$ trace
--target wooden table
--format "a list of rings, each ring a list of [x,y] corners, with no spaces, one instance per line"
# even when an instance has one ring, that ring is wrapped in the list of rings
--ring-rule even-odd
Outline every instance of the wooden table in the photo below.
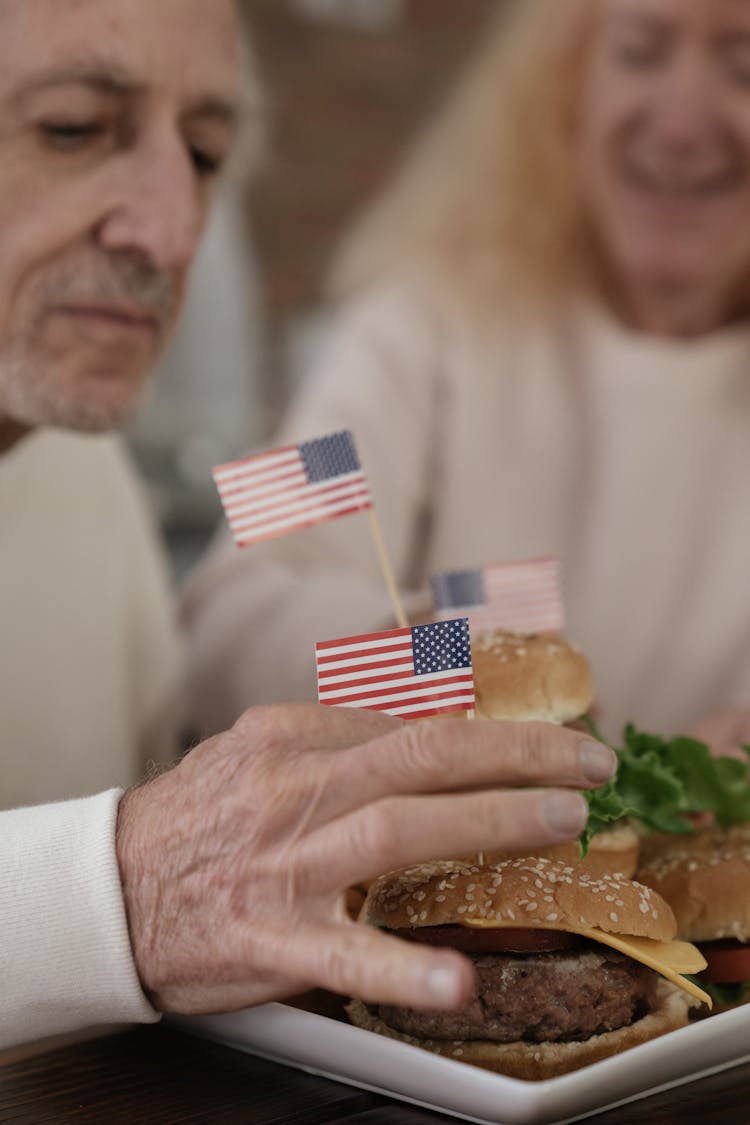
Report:
[[[256,1125],[436,1125],[457,1120],[264,1061],[259,1058],[190,1037],[170,1027],[157,1025],[117,1034],[15,1061],[0,1067],[0,1122],[21,1125],[177,1125],[181,1123]],[[593,1125],[746,1125],[750,1120],[750,1063],[691,1084],[585,1119]]]

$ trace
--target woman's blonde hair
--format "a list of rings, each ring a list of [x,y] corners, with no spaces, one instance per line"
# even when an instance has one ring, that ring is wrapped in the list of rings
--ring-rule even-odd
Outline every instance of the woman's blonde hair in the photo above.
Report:
[[[572,131],[584,54],[591,28],[594,0],[516,0],[506,4],[480,53],[439,118],[422,139],[392,185],[371,207],[343,244],[332,268],[331,291],[340,297],[395,270],[424,267],[440,273],[456,290],[473,295],[503,291],[531,295],[556,290],[587,271],[591,252],[585,224],[572,143]]]

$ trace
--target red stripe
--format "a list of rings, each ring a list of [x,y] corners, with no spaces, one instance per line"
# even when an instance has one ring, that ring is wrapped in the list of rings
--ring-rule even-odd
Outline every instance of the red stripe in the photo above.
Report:
[[[215,472],[243,467],[263,460],[267,460],[273,457],[296,450],[299,455],[299,445],[287,445],[289,446],[279,447],[271,451],[266,451],[262,453],[243,458],[238,460],[225,463],[216,467]]]
[[[238,494],[250,497],[260,487],[269,486],[268,496],[278,491],[290,491],[286,482],[293,479],[299,481],[301,485],[306,485],[306,479],[300,467],[291,466],[288,471],[266,482],[254,482],[243,480],[235,482],[230,486],[217,485],[222,501],[226,506],[231,498],[236,498]]]
[[[445,707],[439,707],[423,710],[411,712],[401,713],[399,717],[406,719],[414,718],[415,719],[427,718],[433,715],[446,715],[454,713],[458,713],[473,709],[474,705],[473,700],[471,703],[461,704],[461,703]]]
[[[411,658],[412,650],[411,645],[402,644],[375,646],[370,648],[358,649],[350,653],[334,653],[328,656],[318,656],[318,662],[320,666],[343,662],[354,667],[354,662],[367,655],[377,656],[398,653],[403,653],[406,657]]]
[[[328,520],[345,516],[373,507],[371,501],[331,513],[324,513],[314,518],[306,518],[269,532],[253,532],[251,528],[248,534],[244,528],[235,533],[235,539],[240,547],[286,535],[296,530],[313,527]]]
[[[439,700],[440,697],[433,697],[408,699],[398,702],[372,702],[361,708],[351,708],[382,711],[394,714],[397,710],[404,717],[414,716],[412,717],[426,716],[437,713],[447,713],[460,710],[469,710],[474,708],[475,702],[473,696],[464,702],[453,703],[446,707],[437,702],[434,707],[425,709],[417,709],[417,704]],[[343,705],[332,700],[325,700],[320,703],[329,706],[341,706]],[[410,708],[409,712],[404,713],[403,708]],[[455,693],[449,693],[447,697],[451,695],[455,698]]]
[[[229,520],[248,519],[257,519],[270,510],[275,510],[287,503],[299,503],[303,501],[310,505],[325,506],[333,493],[351,494],[351,499],[368,494],[367,486],[355,481],[348,482],[346,486],[333,482],[325,487],[315,489],[302,478],[298,487],[291,489],[284,487],[277,490],[272,489],[266,494],[269,499],[264,498],[262,503],[255,505],[251,511],[242,512],[234,510],[241,507],[243,502],[251,501],[253,497],[252,492],[246,494],[243,501],[224,506]],[[351,491],[358,486],[358,491]]]
[[[391,637],[411,635],[411,627],[402,627],[390,630],[346,637],[333,640],[318,642],[316,644],[316,650],[319,650],[351,644],[358,643],[363,643]]]
[[[343,515],[345,511],[360,511],[363,506],[370,507],[369,498],[367,504],[362,504],[357,493],[350,497],[342,494],[341,501],[351,502],[352,507],[338,511],[336,505],[339,497],[324,497],[322,492],[312,496],[299,491],[295,496],[290,496],[284,502],[292,505],[291,512],[281,512],[282,505],[278,503],[268,506],[262,505],[253,512],[238,512],[226,515],[230,525],[240,533],[253,532],[255,528],[262,529],[280,520],[289,521],[289,526],[295,526],[295,520],[310,520],[319,523],[336,515]],[[297,511],[293,510],[296,505]]]
[[[469,703],[453,703],[449,706],[434,706],[420,710],[414,710],[404,711],[399,708],[398,713],[400,719],[428,719],[434,714],[457,714],[461,712],[473,710],[473,702]],[[373,703],[365,708],[361,708],[362,711],[382,711],[389,712],[393,709],[386,703]]]
[[[339,690],[348,686],[384,683],[395,680],[407,680],[411,675],[413,679],[413,673],[406,671],[395,671],[390,674],[382,672],[371,676],[359,676],[345,680],[335,686]],[[326,674],[319,674],[318,679],[319,688],[334,687],[326,682],[334,677],[336,673],[330,672]],[[376,666],[372,665],[371,669],[376,670]],[[386,668],[392,665],[386,664]]]
[[[473,683],[472,677],[446,680],[436,682],[436,691],[425,690],[424,685],[415,680],[413,685],[405,685],[397,690],[404,695],[404,703],[414,694],[416,701],[425,701],[450,697],[456,695],[456,686],[451,690],[438,690],[452,685],[472,687]],[[336,696],[326,696],[324,702],[335,705],[344,702],[352,703],[362,699],[371,698],[375,696],[393,694],[393,688],[384,687],[382,691],[378,692],[372,690]],[[392,700],[388,702],[388,706],[400,706],[398,701]],[[340,691],[348,685],[339,685]]]

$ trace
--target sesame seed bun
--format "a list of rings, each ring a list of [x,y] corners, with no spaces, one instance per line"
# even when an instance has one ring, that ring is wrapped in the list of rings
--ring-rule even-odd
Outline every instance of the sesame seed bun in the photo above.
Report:
[[[676,932],[675,918],[668,904],[651,889],[616,874],[605,874],[599,877],[557,860],[523,857],[481,866],[460,862],[446,861],[419,865],[379,877],[370,887],[359,920],[387,929],[462,924],[477,919],[508,926],[555,929],[581,934],[594,926],[613,934],[646,937],[663,942],[672,940]]]
[[[472,641],[472,654],[476,699],[476,710],[479,717],[517,721],[536,720],[562,724],[574,720],[586,712],[593,700],[593,685],[589,663],[580,651],[563,637],[537,634],[519,634],[496,630],[478,634]]]
[[[542,1080],[565,1074],[686,1025],[688,1021],[688,1003],[683,993],[663,980],[657,987],[657,1003],[655,1008],[642,1018],[621,1029],[602,1033],[581,1041],[538,1043],[520,1041],[501,1043],[478,1039],[461,1041],[418,1038],[403,1033],[391,1027],[359,1000],[350,1001],[346,1009],[351,1022],[358,1026],[453,1059],[519,1079]]]
[[[750,824],[726,830],[709,829],[692,836],[656,836],[644,842],[643,858],[638,874],[639,880],[653,888],[669,902],[675,915],[679,936],[686,940],[700,942],[729,938],[744,941],[750,940]]]
[[[571,841],[536,850],[533,854],[540,858],[557,860],[598,877],[607,874],[619,874],[631,879],[634,875],[639,862],[640,836],[633,826],[625,821],[598,832],[592,837],[586,855],[581,857],[578,841]],[[484,852],[484,856],[487,863],[498,862],[528,854],[527,852],[507,853]]]

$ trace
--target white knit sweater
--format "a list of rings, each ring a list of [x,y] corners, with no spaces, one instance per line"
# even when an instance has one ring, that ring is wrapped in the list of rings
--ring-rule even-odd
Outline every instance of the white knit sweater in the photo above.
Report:
[[[2,993],[1,1046],[97,1023],[157,1019],[141,990],[132,960],[114,850],[115,810],[121,789],[142,777],[148,759],[169,758],[175,749],[179,655],[168,597],[166,574],[143,499],[117,440],[48,433],[29,437],[0,459],[0,714],[3,718],[0,757],[0,808],[15,809],[0,813],[0,978]]]
[[[307,382],[277,441],[304,440],[346,427],[353,431],[374,495],[388,550],[407,604],[426,599],[431,572],[550,554],[562,560],[569,635],[591,659],[605,731],[616,737],[625,721],[673,734],[719,707],[750,705],[750,602],[747,573],[750,556],[750,331],[742,326],[690,342],[659,339],[627,331],[594,305],[578,300],[542,323],[498,315],[492,322],[434,298],[428,287],[407,284],[365,296],[341,314],[318,369]],[[315,696],[313,642],[384,625],[392,614],[365,517],[355,516],[239,551],[224,535],[187,587],[183,611],[192,636],[191,700],[205,731],[224,725],[249,703]]]

